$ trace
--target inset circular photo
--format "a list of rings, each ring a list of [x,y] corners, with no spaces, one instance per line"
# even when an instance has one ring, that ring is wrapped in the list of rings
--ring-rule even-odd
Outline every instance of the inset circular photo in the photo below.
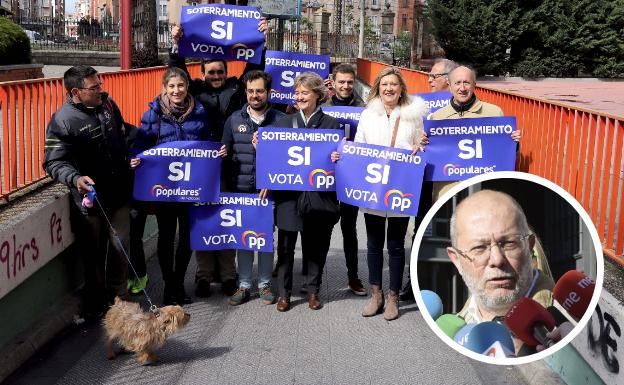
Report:
[[[478,176],[462,182],[450,189],[432,207],[417,230],[411,256],[410,273],[417,304],[428,325],[447,344],[462,354],[483,362],[504,365],[528,363],[546,357],[569,343],[589,321],[600,296],[604,272],[603,257],[600,239],[590,217],[575,198],[560,187],[542,177],[518,172],[495,172]]]

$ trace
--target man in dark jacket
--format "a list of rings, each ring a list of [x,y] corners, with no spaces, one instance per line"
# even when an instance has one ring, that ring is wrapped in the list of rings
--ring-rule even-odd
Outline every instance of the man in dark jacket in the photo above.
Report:
[[[252,142],[258,131],[258,127],[274,125],[285,114],[274,109],[268,102],[268,97],[271,89],[272,79],[268,73],[257,70],[246,73],[243,79],[247,97],[247,102],[241,110],[237,111],[228,118],[225,124],[222,141],[226,147],[228,155],[223,161],[228,163],[228,173],[225,177],[228,191],[252,193],[258,192],[255,182],[256,166],[256,151]],[[249,301],[252,282],[253,251],[243,250],[237,250],[237,256],[238,260],[239,288],[230,298],[229,303],[234,306]],[[273,265],[273,252],[258,252],[258,286],[260,299],[263,304],[272,304],[275,300],[275,296],[271,286],[271,273]],[[260,193],[261,198],[266,196],[267,192],[265,188]]]
[[[223,129],[226,119],[241,108],[245,102],[245,88],[241,80],[235,77],[227,77],[227,63],[220,59],[203,59],[201,63],[201,70],[204,78],[190,80],[189,91],[204,107],[207,112],[211,122],[212,136],[218,138],[223,137]],[[237,288],[236,279],[235,250],[220,250],[218,251],[196,251],[197,268],[196,277],[197,286],[195,293],[198,297],[210,297],[210,283],[218,273],[222,282],[222,291],[229,296],[233,295]],[[175,25],[172,29],[172,47],[169,57],[169,66],[183,69],[191,79],[185,64],[185,58],[178,55],[178,42],[183,32],[181,27]],[[244,74],[252,70],[264,68],[264,50],[260,66],[249,62],[245,69]],[[258,28],[259,32],[264,32],[268,29],[266,19],[261,19]],[[226,162],[221,170],[223,175],[229,174]],[[222,177],[222,185],[224,181]]]
[[[94,68],[86,66],[75,66],[64,73],[64,82],[68,95],[68,101],[52,116],[46,131],[43,167],[53,179],[68,186],[73,199],[72,212],[72,223],[81,256],[85,265],[85,294],[86,316],[100,316],[109,303],[116,295],[126,295],[127,263],[118,240],[114,236],[103,215],[104,210],[125,246],[128,237],[129,217],[128,207],[131,190],[128,158],[127,137],[136,128],[125,123],[117,106],[102,89],[102,84]],[[82,205],[83,196],[91,190],[91,185],[97,189],[97,198],[91,209]],[[111,246],[107,264],[107,247]]]
[[[367,292],[358,276],[358,246],[357,231],[356,227],[359,207],[340,202],[340,225],[343,237],[343,245],[348,275],[348,288],[355,294],[361,296],[365,296]],[[323,105],[332,106],[342,106],[361,107],[365,105],[361,98],[354,93],[355,79],[355,70],[352,65],[346,63],[342,63],[334,67],[332,85],[335,94]]]

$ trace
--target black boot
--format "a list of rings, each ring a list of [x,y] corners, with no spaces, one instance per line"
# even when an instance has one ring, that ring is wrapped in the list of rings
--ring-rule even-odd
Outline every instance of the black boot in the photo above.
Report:
[[[178,305],[176,293],[171,284],[169,284],[165,283],[165,286],[163,296],[163,303],[165,306],[172,305]]]
[[[181,284],[177,286],[175,296],[177,304],[182,305],[188,304],[192,303],[192,299],[186,294],[185,289],[183,284]]]
[[[413,292],[411,283],[411,279],[408,279],[408,280],[404,286],[401,290],[399,294],[399,297],[401,301],[413,301],[415,300]]]

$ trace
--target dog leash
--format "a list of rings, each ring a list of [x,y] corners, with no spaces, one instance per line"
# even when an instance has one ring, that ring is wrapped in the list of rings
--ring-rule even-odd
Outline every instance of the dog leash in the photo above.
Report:
[[[93,202],[95,201],[100,209],[112,232],[114,237],[117,241],[121,250],[124,255],[136,278],[139,278],[138,274],[133,266],[120,238],[117,232],[113,226],[102,205],[92,184],[88,186],[93,190],[84,195],[82,205],[89,208],[93,206]],[[148,302],[150,306],[148,309],[158,317],[159,314],[157,306],[154,305],[146,291],[144,287],[142,291]]]

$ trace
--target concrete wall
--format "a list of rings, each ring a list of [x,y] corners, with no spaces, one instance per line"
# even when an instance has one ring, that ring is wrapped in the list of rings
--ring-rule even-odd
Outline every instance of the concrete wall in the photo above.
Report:
[[[120,66],[120,52],[82,51],[72,51],[50,50],[33,50],[31,55],[33,63],[36,63],[50,65],[65,65],[69,66],[82,65],[94,65],[116,67]]]

